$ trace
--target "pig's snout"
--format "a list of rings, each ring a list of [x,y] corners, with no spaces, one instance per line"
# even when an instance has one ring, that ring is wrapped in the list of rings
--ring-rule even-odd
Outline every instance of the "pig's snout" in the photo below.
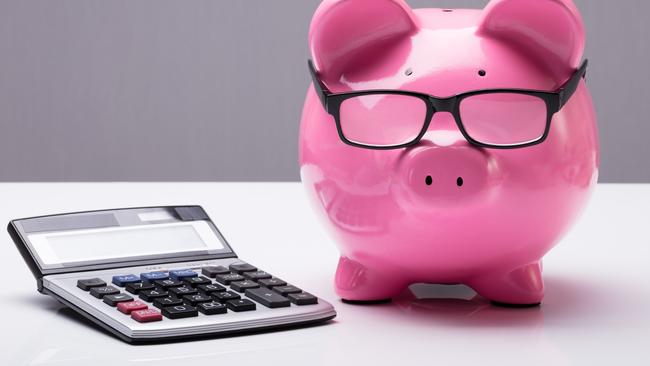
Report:
[[[408,152],[402,160],[403,187],[419,204],[457,204],[463,201],[473,199],[487,191],[489,187],[490,173],[494,168],[494,163],[485,152],[467,145],[457,145],[444,147],[434,146],[420,147]]]

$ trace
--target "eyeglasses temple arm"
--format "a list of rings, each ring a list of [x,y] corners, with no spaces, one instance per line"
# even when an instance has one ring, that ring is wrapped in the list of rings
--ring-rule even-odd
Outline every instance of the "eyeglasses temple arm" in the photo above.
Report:
[[[588,60],[585,60],[580,67],[572,77],[565,84],[559,91],[560,99],[560,103],[559,108],[561,109],[569,100],[578,88],[581,79],[586,78],[586,73],[588,64]]]
[[[315,90],[325,110],[327,110],[327,96],[331,94],[328,88],[323,84],[319,78],[316,70],[312,60],[310,59],[308,62],[308,66]]]

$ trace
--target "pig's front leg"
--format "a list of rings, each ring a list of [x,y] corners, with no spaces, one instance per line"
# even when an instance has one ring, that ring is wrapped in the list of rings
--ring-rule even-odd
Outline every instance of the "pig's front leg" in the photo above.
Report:
[[[365,303],[387,301],[398,295],[406,288],[408,284],[401,275],[401,272],[393,271],[382,266],[381,270],[370,268],[358,262],[342,256],[339,261],[335,279],[336,291],[339,296],[345,301],[352,302]]]
[[[498,305],[513,306],[535,306],[540,304],[543,298],[544,292],[544,287],[541,272],[541,264],[538,262],[523,266],[511,271],[497,271],[490,273],[486,273],[475,278],[468,283],[476,292],[494,303]]]

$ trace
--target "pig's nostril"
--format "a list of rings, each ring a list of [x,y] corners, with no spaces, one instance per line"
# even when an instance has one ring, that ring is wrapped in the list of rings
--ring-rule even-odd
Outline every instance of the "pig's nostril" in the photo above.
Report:
[[[462,187],[464,183],[464,181],[462,177],[458,177],[456,182],[458,187]]]
[[[425,180],[426,185],[431,186],[433,182],[433,180],[431,176],[427,176]]]

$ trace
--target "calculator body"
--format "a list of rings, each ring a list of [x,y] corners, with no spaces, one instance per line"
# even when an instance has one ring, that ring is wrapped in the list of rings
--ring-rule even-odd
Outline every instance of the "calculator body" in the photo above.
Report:
[[[8,226],[8,231],[37,280],[38,292],[50,295],[121,339],[130,343],[146,343],[185,340],[192,338],[279,329],[325,322],[337,315],[332,305],[275,276],[240,260],[201,206],[167,206],[94,211],[12,220]]]

